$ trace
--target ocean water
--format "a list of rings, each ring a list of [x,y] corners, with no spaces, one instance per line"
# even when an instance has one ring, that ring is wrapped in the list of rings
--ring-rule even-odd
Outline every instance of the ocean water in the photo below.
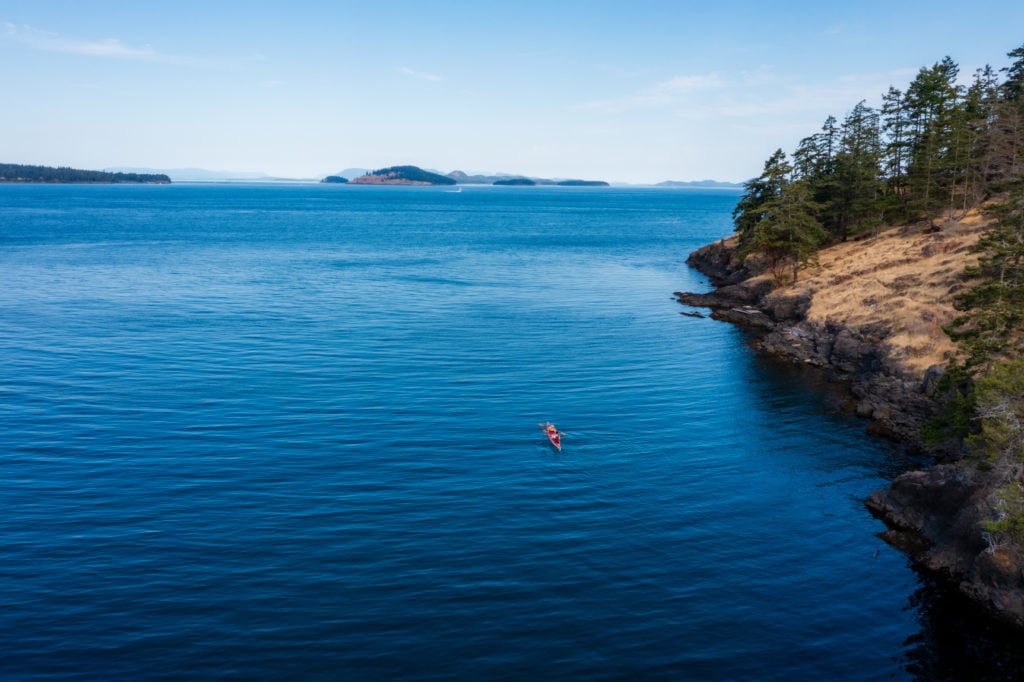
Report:
[[[671,292],[709,287],[684,261],[690,250],[729,233],[737,192],[614,188],[430,188],[256,185],[64,186],[0,186],[0,679],[642,679],[743,680],[1004,679],[1014,670],[1013,649],[881,540],[861,500],[908,465],[896,447],[864,435],[863,424],[835,409],[837,398],[807,376],[753,356],[742,330],[683,315]],[[537,426],[549,419],[565,432],[562,453],[551,448]]]

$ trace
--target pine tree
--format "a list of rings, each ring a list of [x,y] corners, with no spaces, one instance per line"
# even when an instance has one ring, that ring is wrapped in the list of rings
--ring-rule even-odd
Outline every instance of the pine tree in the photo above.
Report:
[[[883,97],[883,104],[881,112],[882,130],[884,134],[883,173],[887,195],[884,208],[890,210],[898,209],[905,219],[909,217],[906,196],[906,168],[909,156],[908,132],[910,125],[905,96],[900,90],[890,86],[889,90]]]
[[[788,162],[785,153],[778,148],[765,163],[763,171],[760,176],[745,183],[745,190],[733,212],[734,223],[738,234],[741,248],[745,247],[753,237],[755,227],[762,220],[766,205],[780,196],[792,168]]]
[[[967,351],[966,364],[968,368],[984,367],[997,356],[1013,349],[1007,346],[1007,341],[1024,330],[1024,189],[1016,189],[1006,201],[991,210],[997,217],[997,223],[983,234],[974,250],[982,255],[977,266],[965,269],[965,276],[978,280],[977,284],[955,297],[954,306],[960,313],[946,329],[947,333]]]
[[[831,203],[831,212],[834,222],[828,226],[835,237],[843,241],[866,230],[876,228],[881,222],[879,168],[881,160],[878,113],[861,100],[843,121],[841,145],[835,160],[834,183],[835,190]]]
[[[1011,102],[1024,102],[1024,44],[1022,46],[1008,53],[1007,56],[1015,60],[1009,66],[1000,70],[1006,73],[1006,78],[1002,87],[1002,93],[1005,100]]]
[[[988,188],[992,162],[991,147],[991,136],[996,121],[1000,96],[998,78],[995,71],[989,64],[975,72],[974,79],[965,96],[963,111],[965,116],[965,129],[966,137],[964,150],[963,181],[961,192],[962,200],[961,209],[965,212],[983,199]]]
[[[1006,79],[999,88],[1000,99],[996,105],[995,119],[991,127],[988,146],[989,170],[989,180],[997,190],[1018,181],[1024,174],[1024,46],[1010,52],[1007,56],[1016,59],[1011,65],[1000,70],[1006,74]]]
[[[763,254],[767,259],[771,273],[777,281],[781,279],[783,266],[792,266],[792,276],[795,283],[800,268],[812,262],[827,235],[816,217],[818,206],[814,203],[808,182],[804,180],[792,181],[793,168],[782,150],[778,149],[766,162],[761,176],[747,183],[747,190],[737,206],[734,216],[740,239],[740,253],[743,258],[753,253]]]
[[[949,152],[954,134],[954,111],[960,92],[955,82],[959,71],[957,64],[948,56],[930,68],[922,68],[907,90],[906,102],[908,109],[908,118],[911,124],[910,155],[907,177],[910,191],[909,204],[912,213],[933,220],[936,213],[948,197],[950,160]]]
[[[815,215],[817,207],[812,200],[810,190],[805,182],[797,181],[785,185],[780,195],[766,205],[761,219],[755,227],[752,239],[748,245],[748,252],[759,252],[767,257],[771,273],[777,282],[782,279],[782,268],[788,265],[791,269],[793,282],[797,282],[799,269],[816,261],[817,254],[822,244],[826,242],[828,235]]]

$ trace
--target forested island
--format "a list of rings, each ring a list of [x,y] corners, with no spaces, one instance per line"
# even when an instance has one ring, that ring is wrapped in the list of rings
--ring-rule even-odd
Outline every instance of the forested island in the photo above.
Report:
[[[610,184],[604,181],[570,179],[572,180],[565,180],[554,183],[559,186],[593,187],[608,187]]]
[[[577,180],[575,179],[558,181],[538,179],[523,177],[511,177],[495,180],[492,184],[498,186],[530,186],[543,185],[566,186],[593,187],[608,187],[609,183],[602,181]]]
[[[447,176],[424,170],[416,166],[407,165],[405,166],[393,166],[373,171],[350,181],[350,184],[398,185],[456,185],[456,180]]]
[[[352,184],[397,185],[442,185],[465,184],[489,184],[501,186],[524,186],[547,185],[596,187],[606,187],[610,184],[604,181],[570,179],[557,181],[540,178],[530,178],[523,176],[496,176],[468,175],[461,171],[454,171],[446,175],[425,170],[416,166],[407,165],[390,167],[368,172],[361,176],[348,180],[339,175],[329,176],[321,181],[325,183],[338,182],[348,182]]]
[[[69,168],[14,164],[0,164],[0,182],[41,183],[88,183],[105,184],[136,183],[169,184],[172,180],[165,174],[150,174],[110,172]]]
[[[841,122],[830,116],[789,155],[779,148],[766,162],[762,174],[748,182],[734,212],[735,235],[692,253],[688,262],[710,276],[717,289],[709,294],[678,293],[681,304],[712,308],[712,316],[758,329],[756,345],[766,353],[822,368],[851,387],[851,408],[870,421],[869,430],[894,438],[933,458],[932,468],[903,474],[867,500],[868,507],[890,526],[886,538],[996,616],[1024,628],[1024,123],[1024,46],[1008,53],[1010,66],[978,69],[967,87],[958,84],[959,66],[950,56],[920,71],[904,91],[891,86],[878,108],[857,102]]]
[[[498,186],[535,186],[539,183],[532,179],[524,177],[515,177],[511,178],[495,180],[492,184]]]

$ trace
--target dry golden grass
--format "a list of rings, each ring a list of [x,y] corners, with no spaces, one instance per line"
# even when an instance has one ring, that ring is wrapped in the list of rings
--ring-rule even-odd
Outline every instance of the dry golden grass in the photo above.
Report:
[[[870,238],[837,244],[820,252],[818,266],[801,271],[798,283],[783,288],[777,293],[785,295],[807,288],[813,295],[807,318],[816,323],[832,322],[853,327],[881,323],[890,331],[885,341],[892,359],[901,363],[907,372],[918,375],[934,364],[944,364],[956,348],[941,329],[953,318],[952,296],[964,286],[961,275],[966,265],[976,262],[977,256],[969,252],[990,222],[978,209],[960,219],[947,221],[938,231],[930,232],[922,225],[889,228]]]

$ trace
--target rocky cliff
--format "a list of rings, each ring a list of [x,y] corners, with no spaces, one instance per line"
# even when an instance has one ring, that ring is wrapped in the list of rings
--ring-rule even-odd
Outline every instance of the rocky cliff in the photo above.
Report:
[[[858,285],[851,276],[841,270],[841,253],[822,254],[822,266],[806,274],[805,280],[779,288],[756,262],[741,265],[737,257],[734,237],[706,246],[690,255],[688,263],[710,277],[717,288],[711,293],[677,293],[678,300],[687,306],[711,308],[713,318],[735,323],[758,330],[754,344],[760,351],[800,364],[822,368],[849,387],[858,415],[869,418],[869,429],[874,433],[898,439],[918,450],[921,446],[920,433],[923,423],[935,414],[934,391],[951,347],[943,337],[938,320],[949,321],[953,312],[948,301],[920,300],[912,306],[893,298],[898,286],[889,285],[887,297],[879,293],[861,297],[861,301],[841,305],[829,300],[828,286],[840,286],[847,292]],[[895,253],[892,242],[905,241],[897,235],[890,235],[888,239],[875,238],[875,243],[858,242],[859,247],[878,251],[869,275],[873,281],[898,280],[906,263],[896,264],[884,255]],[[901,339],[910,323],[916,323],[922,314],[936,324],[925,324],[923,335]],[[914,347],[926,348],[929,357],[923,360]],[[849,251],[849,245],[840,245],[840,251]],[[901,273],[889,272],[896,267]]]
[[[887,489],[874,493],[866,502],[870,510],[891,527],[885,538],[908,553],[916,562],[951,579],[960,590],[1000,618],[1024,627],[1024,556],[1018,549],[999,543],[983,531],[982,520],[994,517],[993,492],[1001,477],[958,459],[962,452],[951,447],[938,448],[924,444],[920,428],[939,408],[936,394],[943,368],[955,349],[941,329],[954,315],[951,297],[964,286],[961,273],[972,260],[971,248],[987,225],[981,213],[974,213],[934,230],[926,226],[891,228],[863,240],[839,244],[821,252],[818,266],[802,271],[798,282],[778,285],[753,257],[742,263],[737,255],[735,237],[710,244],[689,255],[688,263],[709,277],[716,289],[707,293],[676,293],[680,304],[712,310],[711,317],[753,329],[754,346],[762,352],[825,371],[851,391],[851,408],[868,421],[868,431],[901,441],[912,450],[929,454],[939,463],[928,470],[903,473]]]

